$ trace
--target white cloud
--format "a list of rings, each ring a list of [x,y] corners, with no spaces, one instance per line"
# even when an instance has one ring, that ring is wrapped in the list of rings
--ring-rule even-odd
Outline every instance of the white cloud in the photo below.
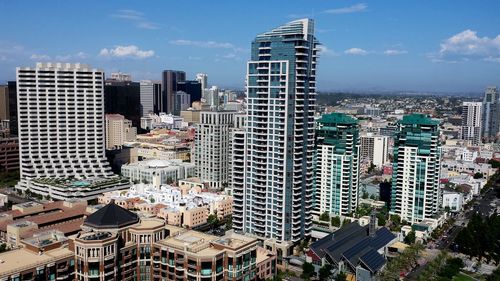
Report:
[[[195,41],[191,40],[177,39],[178,40],[173,40],[169,41],[170,44],[184,46],[192,46],[204,48],[222,48],[231,49],[236,47],[233,44],[224,42],[208,41]]]
[[[338,56],[339,54],[330,49],[325,45],[317,45],[317,49],[318,49],[320,55],[323,56]]]
[[[365,50],[360,48],[351,48],[346,50],[345,49],[344,53],[350,55],[367,55],[368,53],[369,52]]]
[[[31,60],[42,61],[46,61],[51,59],[51,57],[47,55],[43,54],[32,54],[30,57]]]
[[[401,55],[406,54],[409,52],[405,50],[389,49],[384,51],[384,54],[390,56]]]
[[[441,43],[439,52],[428,56],[434,61],[444,60],[453,61],[463,61],[466,59],[481,59],[485,61],[492,61],[497,62],[496,58],[500,58],[500,35],[497,35],[495,38],[483,37],[478,36],[476,31],[467,29],[446,39]]]
[[[482,59],[485,61],[491,62],[495,62],[500,63],[500,57],[490,57],[492,56]]]
[[[332,9],[327,10],[323,11],[324,13],[333,14],[344,14],[360,12],[366,11],[368,6],[367,5],[363,3],[361,3],[347,7]]]
[[[144,29],[148,29],[152,30],[159,29],[160,25],[156,23],[147,20],[142,12],[134,10],[126,9],[122,10],[118,10],[117,13],[111,15],[111,17],[130,21],[134,23],[136,27]]]
[[[140,50],[137,46],[133,45],[128,45],[130,46],[117,46],[114,48],[110,49],[104,48],[100,51],[99,55],[101,56],[108,57],[129,57],[142,59],[143,58],[147,58],[155,55],[153,50]]]

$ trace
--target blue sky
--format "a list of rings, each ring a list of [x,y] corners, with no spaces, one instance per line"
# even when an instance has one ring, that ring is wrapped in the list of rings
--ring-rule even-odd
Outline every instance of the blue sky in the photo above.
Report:
[[[316,20],[316,37],[324,45],[318,68],[318,90],[406,90],[462,92],[481,91],[488,85],[500,85],[500,1],[490,0],[435,0],[355,1],[346,0],[274,1],[92,1],[22,1],[0,0],[0,27],[0,82],[15,79],[15,66],[32,66],[38,61],[62,61],[87,63],[108,72],[119,71],[131,73],[134,79],[159,79],[162,69],[183,69],[191,79],[198,71],[209,74],[209,83],[225,87],[244,88],[245,62],[249,59],[250,43],[257,34],[297,18],[312,17]]]

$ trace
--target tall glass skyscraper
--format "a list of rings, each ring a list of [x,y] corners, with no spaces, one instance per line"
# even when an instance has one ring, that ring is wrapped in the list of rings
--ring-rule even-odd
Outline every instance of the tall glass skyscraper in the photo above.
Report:
[[[427,218],[433,218],[439,213],[440,207],[440,198],[439,177],[440,171],[441,149],[439,141],[439,122],[423,114],[412,114],[403,117],[397,124],[397,128],[394,139],[394,152],[391,201],[390,213],[398,215],[404,220],[413,224]]]
[[[347,215],[355,211],[358,205],[359,193],[360,140],[359,127],[359,123],[357,119],[342,113],[332,113],[323,115],[317,122],[316,133],[315,165],[314,214],[318,216],[326,212],[330,215]]]
[[[483,128],[482,129],[483,137],[488,141],[494,141],[496,136],[499,132],[500,120],[500,106],[499,93],[497,87],[492,86],[487,88],[483,100],[482,107],[482,111],[483,117],[482,124]]]
[[[314,33],[314,22],[310,19],[301,19],[286,24],[257,36],[252,43],[251,60],[247,65],[247,82],[246,93],[247,99],[246,126],[243,134],[237,134],[239,139],[235,139],[242,151],[234,151],[232,161],[235,166],[233,176],[234,207],[233,226],[236,231],[253,234],[263,238],[273,238],[278,242],[296,242],[309,235],[312,226],[314,123],[314,117],[316,98],[315,79],[316,75],[317,43]]]

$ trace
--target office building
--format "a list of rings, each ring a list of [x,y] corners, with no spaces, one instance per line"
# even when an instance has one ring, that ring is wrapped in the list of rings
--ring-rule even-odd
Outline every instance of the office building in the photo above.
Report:
[[[397,127],[394,139],[394,149],[393,172],[391,190],[391,204],[390,213],[399,215],[401,219],[410,223],[420,222],[424,219],[430,218],[434,218],[440,213],[440,193],[439,182],[441,155],[441,149],[439,141],[439,122],[423,114],[411,114],[403,117],[403,119],[397,122]]]
[[[358,120],[342,113],[332,113],[323,115],[317,122],[316,131],[315,170],[314,207],[313,211],[316,216],[326,213],[332,216],[343,215],[347,215],[355,211],[358,205],[359,189],[359,174],[360,162],[359,153],[360,147],[359,124]]]
[[[19,171],[20,166],[19,157],[19,143],[18,138],[14,137],[0,137],[0,174],[3,172],[8,172]]]
[[[0,85],[0,121],[9,125],[2,125],[2,127],[9,129],[9,134],[14,137],[18,135],[17,112],[17,89],[15,81],[10,81],[5,85]]]
[[[165,70],[162,74],[162,92],[161,103],[159,108],[159,112],[172,113],[174,112],[175,100],[175,94],[178,90],[178,83],[186,80],[186,76],[185,72],[181,71],[169,70]]]
[[[161,83],[149,80],[141,80],[140,83],[140,95],[141,115],[142,117],[146,116],[150,113],[156,113],[156,114],[160,113],[159,108],[160,103],[161,105]]]
[[[196,81],[198,81],[201,85],[201,89],[202,91],[207,88],[208,88],[208,75],[204,73],[199,73],[197,74],[196,75]]]
[[[182,91],[188,94],[190,98],[190,102],[202,101],[201,100],[203,91],[201,83],[195,80],[187,80],[185,81],[179,81],[177,84],[177,91]]]
[[[389,143],[389,136],[374,135],[373,133],[368,133],[361,136],[361,161],[364,162],[366,161],[374,165],[380,169],[389,161],[388,157]]]
[[[38,178],[62,178],[73,177],[78,178],[109,177],[113,175],[104,154],[105,146],[103,103],[103,72],[82,64],[56,63],[37,63],[36,67],[32,68],[28,67],[17,68],[17,76],[19,131],[19,145],[21,164],[20,172],[21,180],[16,187],[23,190],[29,189],[31,180]]]
[[[179,159],[174,160],[145,160],[134,163],[126,164],[121,167],[121,172],[123,176],[129,178],[130,182],[145,183],[153,183],[153,177],[158,176],[161,184],[177,182],[178,180],[194,176],[196,171],[194,164],[187,162],[183,162]]]
[[[130,142],[135,140],[137,135],[137,128],[133,127],[131,121],[124,118],[124,116],[119,114],[106,114],[105,118],[106,126],[106,149],[116,149],[121,147],[126,142]]]
[[[132,78],[130,74],[119,72],[114,72],[116,73],[111,73],[111,80],[112,80],[123,82],[131,82],[132,80]]]
[[[219,109],[220,104],[219,89],[217,86],[212,86],[211,88],[207,89],[204,90],[204,99],[203,103],[208,106],[211,110],[215,110]]]
[[[271,238],[281,245],[277,255],[289,255],[291,245],[309,235],[312,227],[313,175],[314,123],[316,74],[317,42],[314,36],[314,21],[309,19],[301,19],[286,24],[257,36],[252,43],[251,52],[251,61],[247,62],[246,92],[247,100],[246,125],[243,134],[238,136],[233,147],[243,148],[243,151],[232,151],[236,155],[242,155],[244,164],[243,172],[232,176],[234,203],[233,228],[238,232],[252,234],[262,238]]]
[[[186,110],[190,107],[191,103],[191,99],[190,95],[183,91],[177,91],[175,94],[175,105],[173,114],[177,116],[179,116],[181,112],[182,111]]]
[[[233,125],[235,112],[229,111],[200,111],[200,123],[197,124],[194,148],[195,148],[195,163],[197,170],[197,175],[203,182],[207,182],[211,188],[216,189],[226,188],[228,184],[229,172],[230,131]]]
[[[481,134],[482,126],[482,102],[463,102],[462,109],[462,116],[461,139],[465,141],[468,145],[477,146],[481,144],[481,140],[482,132]]]
[[[131,121],[133,126],[140,129],[141,108],[140,89],[140,83],[136,82],[112,80],[106,80],[104,87],[104,112],[107,114],[121,114],[127,119]]]
[[[496,137],[500,130],[500,106],[499,93],[497,87],[488,87],[485,92],[483,101],[482,106],[483,111],[482,130],[483,137],[488,141],[494,141]]]

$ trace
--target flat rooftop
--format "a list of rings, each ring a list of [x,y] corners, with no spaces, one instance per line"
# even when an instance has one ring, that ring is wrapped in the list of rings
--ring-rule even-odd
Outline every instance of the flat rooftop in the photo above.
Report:
[[[0,276],[5,276],[19,272],[28,268],[32,268],[62,259],[67,258],[74,257],[74,253],[67,248],[58,248],[53,250],[47,251],[40,255],[37,253],[32,252],[26,249],[22,248],[22,249],[13,250],[0,254]]]
[[[251,237],[246,236],[234,233],[235,232],[229,232],[227,234],[213,242],[213,243],[221,245],[227,248],[236,249],[256,241],[256,239]]]
[[[199,255],[208,255],[208,256],[217,254],[222,251],[213,248],[210,244],[214,241],[218,239],[219,237],[191,230],[189,230],[170,237],[159,242],[159,244],[174,248],[181,250],[185,249],[189,252],[198,254]]]

